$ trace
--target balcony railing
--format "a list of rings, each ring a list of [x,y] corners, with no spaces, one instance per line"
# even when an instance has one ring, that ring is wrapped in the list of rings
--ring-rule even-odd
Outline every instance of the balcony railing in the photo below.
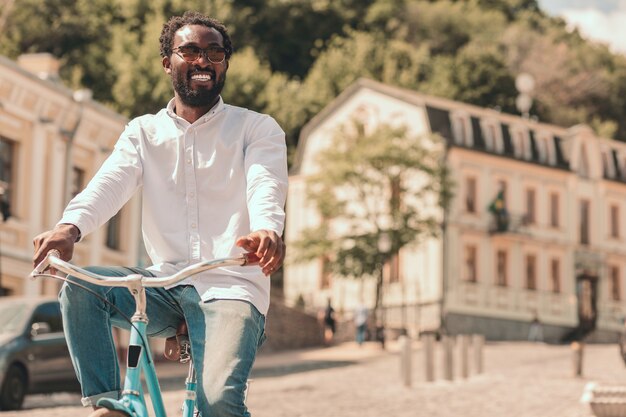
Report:
[[[492,214],[490,219],[489,228],[489,232],[493,234],[502,233],[520,233],[524,231],[524,229],[530,225],[530,223],[527,215],[523,214],[507,214]]]

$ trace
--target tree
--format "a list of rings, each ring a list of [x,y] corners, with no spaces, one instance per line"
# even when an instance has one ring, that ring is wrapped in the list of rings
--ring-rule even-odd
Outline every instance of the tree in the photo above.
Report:
[[[108,102],[112,99],[110,91],[116,75],[109,64],[107,56],[111,48],[111,27],[120,17],[115,3],[105,0],[20,0],[8,11],[7,19],[0,38],[0,53],[14,58],[23,53],[49,52],[61,61],[60,75],[66,85],[74,89],[87,87],[93,90],[94,98]]]
[[[295,244],[299,260],[328,259],[329,270],[341,276],[360,279],[368,277],[376,277],[375,317],[383,300],[383,266],[406,245],[416,243],[427,237],[436,235],[440,229],[442,208],[446,207],[451,196],[449,179],[443,158],[443,142],[437,137],[412,135],[406,128],[381,124],[373,129],[356,119],[339,130],[328,148],[320,152],[317,161],[323,171],[307,180],[307,196],[316,206],[323,220],[318,227],[305,230],[300,241]]]
[[[381,33],[372,33],[352,31],[348,37],[334,37],[329,46],[318,58],[304,81],[300,99],[310,119],[345,89],[361,77],[365,77],[401,87],[416,89],[427,74],[430,56],[424,48],[416,48],[403,41],[385,38]]]

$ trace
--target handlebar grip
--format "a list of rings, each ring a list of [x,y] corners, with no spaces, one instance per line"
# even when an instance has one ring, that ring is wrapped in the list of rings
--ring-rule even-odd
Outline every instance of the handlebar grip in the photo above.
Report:
[[[47,270],[50,265],[49,257],[52,256],[59,258],[61,257],[60,251],[56,249],[51,249],[47,254],[45,258],[39,263],[31,273],[29,276],[32,280],[36,278],[38,274],[42,274],[45,270]]]
[[[243,254],[244,262],[242,265],[243,266],[251,265],[255,265],[259,263],[260,259],[255,253],[252,252],[248,252]]]

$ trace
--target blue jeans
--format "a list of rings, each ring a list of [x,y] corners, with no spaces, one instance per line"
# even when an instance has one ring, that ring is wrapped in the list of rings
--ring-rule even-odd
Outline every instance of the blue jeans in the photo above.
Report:
[[[204,303],[193,286],[178,286],[167,290],[160,288],[146,288],[148,324],[147,329],[148,336],[165,337],[174,336],[178,325],[184,318],[187,322],[194,364],[198,376],[197,405],[202,417],[225,416],[250,416],[244,401],[246,384],[258,349],[264,339],[265,317],[250,303],[238,300],[212,300]],[[60,299],[65,333],[74,367],[82,388],[83,406],[95,405],[98,399],[105,397],[118,399],[121,391],[119,366],[110,326],[130,329],[129,323],[109,305],[83,289],[66,283],[61,290]],[[79,281],[111,302],[127,316],[131,317],[135,310],[134,299],[126,288],[103,287]],[[109,267],[89,267],[91,272],[109,276],[124,276],[134,272],[151,277],[151,272],[137,268]]]

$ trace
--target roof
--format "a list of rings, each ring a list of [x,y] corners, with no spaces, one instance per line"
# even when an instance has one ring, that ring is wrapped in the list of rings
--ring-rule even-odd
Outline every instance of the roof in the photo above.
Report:
[[[559,137],[558,141],[567,134],[567,129],[563,127],[534,121],[515,115],[503,113],[495,110],[434,96],[425,95],[413,90],[393,86],[364,78],[360,78],[346,89],[335,99],[305,125],[301,132],[293,165],[290,171],[291,175],[297,175],[300,171],[309,136],[321,125],[339,108],[362,89],[368,89],[397,99],[406,103],[431,110],[429,116],[429,121],[431,125],[431,131],[439,133],[446,139],[451,140],[451,132],[442,131],[444,127],[440,118],[437,126],[433,125],[437,116],[435,111],[463,110],[472,116],[474,126],[478,118],[487,117],[496,118],[503,124],[513,123],[527,126],[530,132],[539,128],[549,130]],[[560,162],[562,167],[565,162],[562,158]]]
[[[71,89],[59,83],[48,80],[42,79],[18,65],[16,62],[5,56],[0,55],[0,65],[8,68],[12,71],[16,72],[47,89],[54,91],[61,95],[65,96],[71,100],[73,100],[74,91]],[[124,116],[96,101],[92,100],[89,100],[83,103],[86,107],[90,107],[98,112],[106,115],[111,118],[120,120],[121,122],[126,123],[128,119]]]

